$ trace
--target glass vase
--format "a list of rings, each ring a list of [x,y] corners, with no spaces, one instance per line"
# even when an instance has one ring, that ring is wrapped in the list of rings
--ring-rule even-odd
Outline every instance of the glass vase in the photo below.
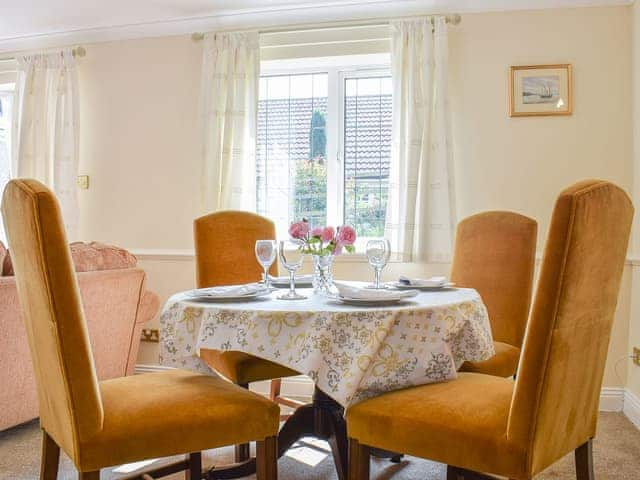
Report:
[[[314,293],[327,295],[328,294],[334,294],[336,289],[333,280],[332,264],[334,259],[333,255],[326,255],[322,256],[318,255],[313,255],[314,271],[312,282]]]

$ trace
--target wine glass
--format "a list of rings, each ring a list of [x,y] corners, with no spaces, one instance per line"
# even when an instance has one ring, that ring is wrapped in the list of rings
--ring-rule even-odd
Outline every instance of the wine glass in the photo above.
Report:
[[[375,283],[372,288],[381,289],[386,287],[380,285],[380,280],[381,272],[388,262],[390,257],[391,249],[389,240],[385,239],[372,239],[367,242],[366,247],[366,253],[369,264],[373,267],[375,274]]]
[[[255,244],[255,252],[257,260],[264,270],[264,275],[263,280],[265,288],[271,288],[271,283],[269,277],[268,270],[275,261],[277,253],[277,244],[275,240],[257,240]]]
[[[304,259],[304,255],[302,251],[303,246],[303,242],[295,239],[290,239],[292,240],[280,241],[278,253],[280,260],[285,269],[289,272],[290,282],[290,287],[288,292],[278,297],[279,299],[288,300],[298,300],[308,298],[297,293],[295,289],[295,273],[302,265]]]

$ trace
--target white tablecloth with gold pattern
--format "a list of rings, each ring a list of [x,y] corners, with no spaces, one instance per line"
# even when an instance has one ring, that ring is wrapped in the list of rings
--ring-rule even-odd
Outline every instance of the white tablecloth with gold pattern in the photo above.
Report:
[[[176,294],[168,300],[161,314],[160,347],[160,362],[164,365],[212,374],[211,370],[196,356],[200,348],[245,352],[284,365],[309,376],[322,391],[344,406],[396,389],[455,378],[457,370],[464,361],[482,361],[495,354],[487,311],[478,293],[471,289],[451,289],[442,291],[426,291],[402,305],[377,308],[348,306],[322,296],[313,295],[312,290],[298,290],[308,296],[307,300],[287,301],[277,299],[280,291],[258,300],[235,303],[221,303],[187,300],[184,294]]]

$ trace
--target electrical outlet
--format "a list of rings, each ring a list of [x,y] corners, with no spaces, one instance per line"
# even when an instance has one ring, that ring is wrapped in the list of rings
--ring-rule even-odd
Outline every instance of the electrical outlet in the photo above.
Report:
[[[640,366],[640,348],[636,347],[634,347],[633,350],[633,363],[638,366]]]
[[[87,175],[79,175],[77,178],[77,184],[80,189],[85,189],[85,190],[89,188],[89,176]]]

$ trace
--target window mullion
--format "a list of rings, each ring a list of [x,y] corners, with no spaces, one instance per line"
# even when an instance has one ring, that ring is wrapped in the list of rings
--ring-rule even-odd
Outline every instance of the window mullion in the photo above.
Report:
[[[341,224],[343,216],[342,213],[342,177],[341,172],[342,164],[341,141],[341,117],[340,100],[341,96],[340,77],[339,72],[335,69],[328,69],[327,123],[327,223],[333,225]]]

